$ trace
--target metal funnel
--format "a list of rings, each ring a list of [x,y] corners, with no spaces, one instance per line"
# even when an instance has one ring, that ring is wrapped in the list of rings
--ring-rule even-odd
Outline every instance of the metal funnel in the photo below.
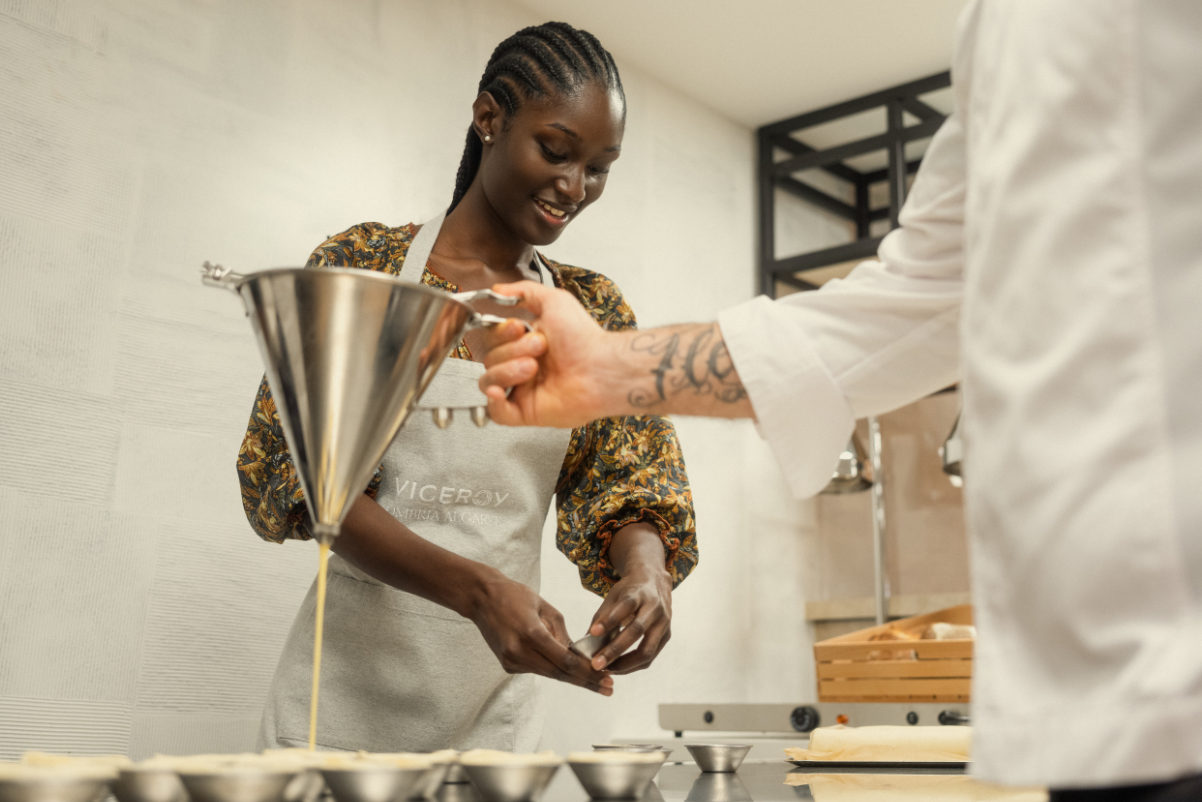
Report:
[[[467,303],[482,295],[509,306],[517,301],[485,291],[455,295],[372,271],[337,268],[281,268],[244,276],[205,262],[203,282],[233,290],[241,296],[261,350],[269,384],[317,538],[325,543],[335,536],[354,499],[365,489],[377,465],[444,359],[460,339],[465,329],[501,322],[500,318],[476,313]]]

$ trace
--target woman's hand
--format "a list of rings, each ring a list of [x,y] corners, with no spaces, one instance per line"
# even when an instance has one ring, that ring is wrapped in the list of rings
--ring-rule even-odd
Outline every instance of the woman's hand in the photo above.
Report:
[[[532,673],[580,686],[606,696],[613,694],[613,680],[607,674],[591,668],[587,660],[568,649],[571,640],[567,632],[562,615],[534,591],[522,584],[499,575],[482,584],[480,596],[470,617],[508,674]]]
[[[622,628],[617,637],[593,656],[592,668],[599,671],[605,669],[616,674],[626,674],[649,667],[670,639],[672,578],[665,567],[663,546],[658,531],[650,524],[636,523],[622,528],[611,540],[610,559],[622,577],[611,589],[594,618],[588,634],[596,635]],[[637,648],[627,653],[637,643]]]
[[[425,540],[407,528],[370,497],[361,494],[353,506],[333,547],[341,557],[381,582],[437,603],[474,622],[508,673],[535,673],[584,687],[607,696],[612,694],[613,679],[589,666],[588,661],[566,648],[570,641],[561,614],[529,588],[510,579],[489,566],[462,557]]]

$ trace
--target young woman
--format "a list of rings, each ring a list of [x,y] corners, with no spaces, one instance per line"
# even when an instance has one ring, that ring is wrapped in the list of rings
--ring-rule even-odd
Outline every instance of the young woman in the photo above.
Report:
[[[484,428],[459,423],[441,431],[425,416],[414,416],[393,443],[367,491],[353,506],[332,549],[317,744],[328,749],[390,751],[486,747],[530,752],[539,742],[542,720],[534,675],[548,676],[609,695],[616,674],[646,668],[669,639],[672,588],[690,572],[697,559],[692,502],[681,454],[671,423],[659,417],[610,418],[575,430]],[[373,269],[456,293],[527,279],[566,289],[608,329],[634,328],[634,315],[612,282],[598,274],[554,262],[537,253],[600,196],[622,143],[626,103],[615,62],[594,37],[561,22],[522,30],[497,46],[482,76],[450,209],[422,226],[362,223],[320,245],[308,263]],[[266,540],[308,539],[305,502],[290,461],[270,392],[262,383],[238,462],[245,511],[256,532]],[[579,568],[584,586],[605,597],[589,632],[623,630],[591,663],[571,652],[562,616],[538,595],[541,532],[553,493],[558,509],[557,545]],[[315,593],[310,589],[288,638],[267,700],[259,746],[301,746],[307,743]],[[470,334],[440,369],[422,403],[465,407],[486,402],[477,385],[483,343]]]

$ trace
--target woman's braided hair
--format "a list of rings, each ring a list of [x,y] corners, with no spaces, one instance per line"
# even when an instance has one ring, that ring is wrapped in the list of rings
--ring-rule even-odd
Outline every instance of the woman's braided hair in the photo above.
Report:
[[[553,92],[568,93],[590,80],[600,82],[625,98],[618,70],[612,57],[592,34],[562,22],[549,22],[538,26],[527,27],[500,43],[493,52],[480,81],[478,92],[489,92],[505,111],[509,120],[518,111],[524,100],[546,97]],[[464,151],[457,174],[454,192],[448,213],[457,206],[475,177],[481,161],[483,146],[473,127],[469,127]]]

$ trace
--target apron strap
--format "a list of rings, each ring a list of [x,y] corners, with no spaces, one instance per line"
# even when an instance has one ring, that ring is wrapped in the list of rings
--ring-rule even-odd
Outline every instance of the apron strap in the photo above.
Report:
[[[440,213],[423,225],[411,243],[399,276],[402,279],[419,285],[445,218],[445,213]]]

